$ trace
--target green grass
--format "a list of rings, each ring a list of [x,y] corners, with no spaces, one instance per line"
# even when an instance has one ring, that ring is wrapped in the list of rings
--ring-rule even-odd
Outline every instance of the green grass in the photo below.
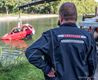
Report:
[[[0,80],[44,80],[43,73],[38,69],[30,64],[26,62],[24,63],[23,63],[16,65],[6,67],[2,67],[1,65],[0,69]]]

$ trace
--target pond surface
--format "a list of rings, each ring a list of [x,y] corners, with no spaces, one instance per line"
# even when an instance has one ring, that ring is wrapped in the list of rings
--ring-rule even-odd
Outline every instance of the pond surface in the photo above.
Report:
[[[30,24],[35,28],[36,34],[32,36],[32,40],[24,40],[26,41],[22,40],[15,40],[17,41],[13,40],[14,41],[8,40],[0,40],[0,63],[3,65],[8,65],[16,62],[17,63],[16,59],[17,60],[19,60],[20,57],[22,60],[23,55],[21,55],[25,53],[23,52],[25,49],[27,47],[31,44],[37,39],[39,38],[44,31],[48,31],[47,30],[57,26],[57,18],[45,18],[43,19],[39,19],[27,20],[23,21],[23,24],[28,23]],[[5,34],[11,31],[12,28],[16,26],[18,22],[16,21],[7,22],[9,21],[5,22],[0,22],[0,37],[1,37]]]

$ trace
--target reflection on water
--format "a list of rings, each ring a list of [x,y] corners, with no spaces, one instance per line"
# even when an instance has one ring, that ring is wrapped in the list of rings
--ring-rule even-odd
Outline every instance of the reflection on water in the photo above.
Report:
[[[18,40],[14,41],[16,40],[12,41],[8,40],[4,40],[0,41],[0,62],[3,66],[7,65],[5,66],[13,64],[18,63],[23,60],[25,59],[24,54],[24,52],[23,51],[32,43],[41,36],[42,33],[47,30],[54,27],[55,25],[56,27],[57,22],[57,18],[47,18],[45,19],[37,19],[28,21],[28,20],[23,21],[23,25],[24,23],[28,23],[32,25],[32,27],[33,25],[36,31],[36,33],[33,37],[32,35],[32,40],[22,41],[24,40]],[[16,26],[18,22],[13,21],[11,22],[1,22],[0,25],[0,37],[1,37],[5,34],[9,32],[12,28]]]
[[[24,40],[2,40],[3,43],[5,43],[5,45],[9,45],[11,48],[14,47],[21,49],[27,48],[28,46]]]
[[[2,65],[3,66],[7,66],[13,64],[18,63],[22,60],[24,59],[23,50],[28,47],[28,46],[25,41],[21,40],[11,40],[13,41],[7,40],[2,40],[2,43],[5,43],[3,44],[7,46],[3,47],[1,45],[0,50],[0,62]]]
[[[18,63],[22,60],[24,59],[24,55],[21,53],[24,53],[20,50],[21,51],[17,50],[12,50],[14,49],[8,50],[10,49],[6,47],[2,47],[1,49],[0,58],[0,62],[2,65],[3,66],[8,66],[12,64]]]

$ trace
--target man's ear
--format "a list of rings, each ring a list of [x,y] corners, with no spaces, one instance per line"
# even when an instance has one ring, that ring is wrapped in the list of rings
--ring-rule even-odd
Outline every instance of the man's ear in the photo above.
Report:
[[[59,16],[59,20],[61,25],[62,23],[64,20],[65,19],[61,16]]]
[[[64,19],[61,17],[61,21],[60,19],[61,23],[62,23]]]
[[[62,21],[61,20],[61,16],[59,16],[58,22],[60,25]]]

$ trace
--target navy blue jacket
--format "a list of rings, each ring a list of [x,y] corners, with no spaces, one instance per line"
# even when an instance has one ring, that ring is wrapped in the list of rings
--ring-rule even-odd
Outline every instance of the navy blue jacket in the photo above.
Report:
[[[88,77],[93,77],[95,73],[96,65],[96,45],[93,37],[87,32],[83,30],[81,30],[75,25],[77,24],[62,24],[64,25],[60,25],[60,27],[53,29],[50,30],[46,32],[44,32],[40,39],[39,39],[29,47],[27,49],[25,53],[27,58],[29,61],[29,62],[43,71],[45,75],[45,80],[87,80]],[[56,77],[54,78],[50,78],[45,74],[48,74],[51,69],[51,68],[55,68],[56,72]]]

